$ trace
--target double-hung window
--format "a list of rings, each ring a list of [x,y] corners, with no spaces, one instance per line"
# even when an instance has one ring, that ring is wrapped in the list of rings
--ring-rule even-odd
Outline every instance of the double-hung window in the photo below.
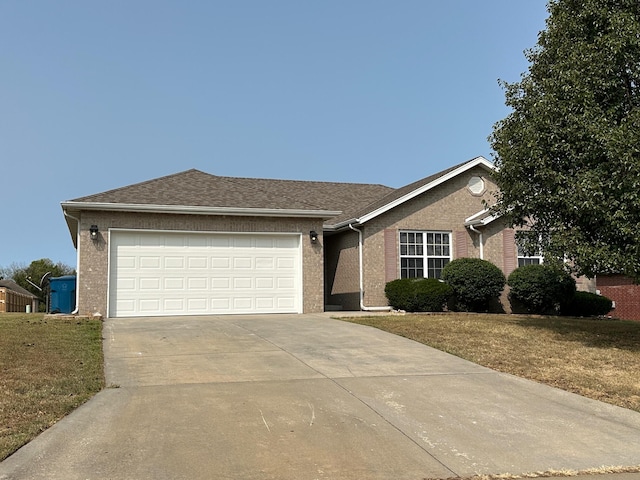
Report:
[[[543,263],[541,254],[531,255],[526,255],[521,246],[518,243],[517,248],[517,255],[518,267],[535,264],[541,264]]]
[[[420,231],[402,231],[400,234],[400,264],[401,278],[440,278],[442,270],[447,263],[451,260],[451,236],[449,232]]]

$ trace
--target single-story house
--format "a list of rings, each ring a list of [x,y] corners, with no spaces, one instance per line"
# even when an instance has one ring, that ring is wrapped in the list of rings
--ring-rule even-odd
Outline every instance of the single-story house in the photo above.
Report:
[[[458,257],[478,257],[491,261],[507,275],[519,264],[514,232],[486,211],[484,201],[491,203],[496,186],[492,179],[493,164],[480,156],[397,189],[382,185],[226,177],[208,174],[194,169],[61,203],[77,254],[77,311],[81,314],[102,314],[110,317],[252,313],[308,313],[334,309],[353,310],[388,309],[384,289],[386,282],[401,277],[439,277],[444,264]]]
[[[12,280],[4,279],[0,279],[0,313],[11,312],[37,312],[39,307],[39,302],[38,297],[16,283]]]

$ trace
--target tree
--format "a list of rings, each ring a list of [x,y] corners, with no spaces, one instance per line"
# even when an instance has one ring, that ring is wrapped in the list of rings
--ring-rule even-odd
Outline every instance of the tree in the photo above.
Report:
[[[14,264],[6,270],[11,272],[11,278],[19,285],[37,296],[40,300],[42,305],[46,304],[45,300],[46,291],[41,291],[32,284],[35,284],[39,286],[44,276],[48,273],[47,277],[57,277],[76,273],[74,268],[59,262],[55,264],[47,258],[32,261],[28,267],[21,267]]]
[[[518,83],[501,82],[505,90],[506,104],[513,112],[495,125],[490,139],[498,169],[495,177],[500,189],[496,194],[497,204],[494,209],[514,226],[531,225],[531,231],[518,238],[528,253],[540,251],[551,257],[568,259],[578,273],[592,276],[598,273],[617,272],[640,278],[640,2],[636,0],[551,0],[548,4],[549,15],[545,31],[540,32],[537,47],[524,52],[531,65]]]

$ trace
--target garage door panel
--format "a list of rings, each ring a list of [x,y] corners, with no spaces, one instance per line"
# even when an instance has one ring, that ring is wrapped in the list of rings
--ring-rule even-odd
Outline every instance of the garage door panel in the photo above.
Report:
[[[176,256],[171,256],[173,257],[164,257],[164,265],[166,269],[184,269],[185,267],[185,258],[181,256],[180,257]]]
[[[207,278],[194,278],[190,277],[192,278],[187,278],[187,283],[189,291],[190,290],[207,290],[208,288],[208,283]]]
[[[213,290],[228,289],[230,288],[230,279],[227,277],[222,277],[220,278],[212,278],[211,281],[211,286]]]
[[[211,260],[211,268],[214,269],[229,269],[231,266],[231,259],[228,257],[213,257]]]
[[[249,257],[237,257],[233,258],[233,268],[236,269],[248,269],[252,268],[252,259]]]
[[[140,299],[138,303],[138,309],[141,314],[147,313],[151,313],[156,312],[160,310],[160,299],[155,298],[153,299]]]
[[[274,279],[271,277],[267,277],[263,278],[259,277],[255,279],[255,285],[256,289],[273,289],[274,285]]]
[[[255,234],[197,234],[164,232],[146,233],[119,232],[111,233],[109,305],[109,316],[122,316],[181,315],[215,313],[300,313],[302,300],[302,283],[299,234],[283,235]]]
[[[139,282],[139,286],[140,290],[160,290],[161,279],[156,277],[149,277],[145,278],[141,278]]]
[[[207,257],[201,257],[197,256],[199,257],[189,257],[188,260],[188,268],[191,269],[203,269],[208,268],[208,261]]]
[[[164,278],[164,286],[165,290],[176,290],[180,291],[184,290],[185,286],[185,279],[182,277],[173,277],[169,278]]]

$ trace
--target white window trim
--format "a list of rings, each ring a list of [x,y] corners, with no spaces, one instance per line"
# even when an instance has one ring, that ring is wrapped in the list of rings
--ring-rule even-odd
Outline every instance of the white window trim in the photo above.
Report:
[[[537,260],[537,264],[542,264],[544,262],[542,254],[528,256],[528,255],[521,254],[520,245],[516,242],[516,257],[518,267],[526,265],[535,264],[532,260]],[[520,266],[520,260],[526,261],[528,260],[530,261]]]
[[[453,260],[452,251],[453,253],[452,236],[452,231],[432,230],[400,230],[398,234],[398,267],[401,279],[402,277],[402,258],[414,258],[418,257],[423,259],[423,278],[434,278],[428,276],[429,269],[428,262],[429,259],[448,259],[448,263]],[[401,251],[402,243],[401,239],[402,235],[407,233],[420,234],[423,236],[423,255],[402,255]],[[427,241],[426,234],[445,234],[448,238],[448,247],[449,255],[427,255]]]

